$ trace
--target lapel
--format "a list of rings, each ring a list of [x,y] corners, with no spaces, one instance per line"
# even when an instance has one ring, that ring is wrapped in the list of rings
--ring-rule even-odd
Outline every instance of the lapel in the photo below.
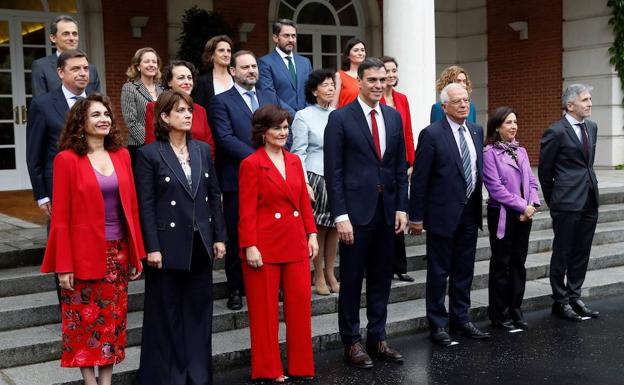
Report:
[[[294,198],[292,190],[285,179],[282,176],[268,155],[264,147],[260,147],[260,167],[265,169],[268,179],[282,191],[295,207],[298,208],[297,202]],[[282,149],[285,164],[286,178],[295,178],[295,171],[296,169],[294,164],[292,164],[293,160],[289,158]]]
[[[158,141],[159,145],[159,151],[164,162],[172,171],[182,186],[188,194],[192,197],[194,196],[191,190],[185,174],[171,146],[168,142]]]
[[[225,91],[228,93],[227,97],[231,100],[232,104],[237,106],[249,119],[251,122],[252,114],[250,109],[247,105],[242,96],[234,86],[228,91]],[[260,104],[260,100],[256,89],[256,94],[258,98],[259,106]]]
[[[62,122],[65,122],[67,119],[67,115],[69,110],[69,106],[60,86],[53,95],[53,105],[54,109],[58,114]]]
[[[444,135],[443,135],[446,140],[447,148],[451,151],[452,155],[455,160],[456,165],[461,175],[463,175],[463,169],[462,165],[461,156],[451,128],[446,118],[446,114],[441,122],[442,122],[442,127],[444,131]]]
[[[194,140],[189,140],[187,145],[189,150],[191,168],[192,188],[191,197],[195,199],[198,189],[202,176],[202,157],[201,150],[198,144]]]
[[[299,55],[293,53],[293,57],[295,62],[297,78],[297,86],[301,86],[301,88],[305,88],[305,84],[309,76],[309,74],[304,73],[303,70],[307,68],[306,64],[307,64],[303,57]]]
[[[58,59],[56,53],[52,53],[52,54],[47,56],[48,63],[49,69],[52,73],[58,77],[57,69]],[[60,83],[60,79],[59,77],[59,81]]]
[[[575,144],[581,155],[583,159],[585,159],[585,155],[584,155],[581,142],[576,134],[575,130],[574,129],[570,123],[566,118],[564,114],[561,120],[564,126],[565,130],[564,130],[568,136]],[[591,150],[591,139],[589,139],[589,147]],[[589,126],[588,129],[588,138],[590,137],[589,132]]]
[[[373,141],[372,134],[369,128],[368,123],[363,110],[359,104],[357,99],[350,103],[350,107],[355,124],[358,128],[362,134],[369,145],[372,152],[371,154],[378,162],[379,160],[375,146]]]
[[[517,170],[520,171],[520,167],[513,160],[510,155],[501,150],[495,150],[498,151],[500,155],[499,155],[501,159],[504,163]],[[518,151],[518,162],[522,161],[521,160],[520,158],[520,154]]]
[[[382,163],[386,155],[391,156],[391,149],[394,148],[394,143],[389,142],[396,136],[390,134],[395,129],[394,122],[390,120],[387,114],[388,108],[392,108],[380,104],[380,107],[385,126],[385,130],[386,146],[385,151],[382,157]],[[371,136],[372,139],[372,133]]]
[[[286,64],[279,53],[274,49],[272,53],[273,60],[275,64],[281,71],[283,75],[287,81],[295,90],[297,84],[293,84],[292,78]],[[293,62],[295,59],[295,55],[291,54]],[[296,70],[298,67],[296,62],[294,63]],[[299,77],[297,75],[297,80]]]
[[[145,99],[149,101],[153,101],[152,97],[147,89],[143,84],[142,82],[138,81],[133,81],[133,83],[137,90],[139,94],[141,94]],[[156,92],[158,93],[158,85],[156,88]]]
[[[480,171],[478,170],[482,170],[483,148],[483,137],[478,134],[479,131],[476,129],[474,124],[467,121],[466,119],[465,124],[471,136],[475,149],[477,157],[477,162],[476,160],[477,168],[477,177],[479,177]]]

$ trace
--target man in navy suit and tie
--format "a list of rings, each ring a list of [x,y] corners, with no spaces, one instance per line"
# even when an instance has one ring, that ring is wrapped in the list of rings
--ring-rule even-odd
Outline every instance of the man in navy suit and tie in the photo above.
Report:
[[[231,58],[230,72],[234,80],[234,87],[212,98],[210,102],[208,115],[216,145],[216,165],[218,178],[223,196],[223,206],[228,237],[226,247],[225,266],[229,296],[227,307],[233,310],[242,309],[242,295],[244,291],[238,241],[239,198],[238,193],[238,175],[240,162],[255,151],[251,144],[252,115],[258,108],[268,104],[280,105],[280,99],[273,93],[255,88],[258,78],[258,69],[255,56],[252,52],[243,50],[235,53]]]
[[[66,50],[59,57],[57,75],[61,81],[61,85],[54,90],[34,98],[30,105],[26,130],[27,142],[27,165],[32,186],[34,197],[40,209],[50,216],[51,210],[52,184],[52,171],[54,158],[58,152],[58,145],[60,134],[65,124],[69,110],[78,99],[87,96],[86,89],[89,82],[89,63],[86,54],[77,50]]]
[[[403,355],[389,346],[386,341],[387,306],[393,272],[394,244],[395,233],[403,232],[407,222],[407,175],[403,131],[401,117],[395,110],[379,103],[386,83],[386,72],[383,62],[376,58],[368,58],[358,68],[359,96],[355,101],[331,113],[324,133],[324,169],[331,212],[335,219],[339,238],[341,288],[339,298],[339,328],[342,341],[345,346],[345,359],[350,365],[360,368],[372,368],[371,355],[392,362],[403,362]],[[362,283],[366,275],[367,330],[366,349],[361,342],[359,314]]]
[[[280,19],[273,24],[273,33],[272,38],[276,46],[274,50],[258,60],[260,72],[259,85],[261,89],[276,93],[287,106],[282,106],[292,111],[292,115],[298,111],[306,107],[305,86],[312,69],[309,59],[294,53],[297,41],[297,25],[290,19]]]
[[[598,216],[599,197],[598,184],[593,167],[597,137],[597,124],[590,120],[592,103],[591,96],[592,87],[581,84],[572,84],[566,88],[562,96],[562,107],[565,112],[564,116],[545,131],[541,140],[541,144],[538,174],[545,200],[549,207],[553,225],[554,237],[550,268],[550,282],[553,293],[552,313],[564,319],[579,322],[584,317],[598,318],[599,313],[587,307],[581,300],[581,290],[585,277]]]
[[[50,25],[50,39],[56,48],[56,52],[52,54],[33,61],[32,66],[32,96],[35,97],[44,93],[55,90],[61,86],[61,80],[58,75],[57,70],[57,63],[59,55],[67,50],[74,50],[78,49],[79,41],[78,24],[73,18],[67,15],[59,15]],[[89,82],[87,89],[87,93],[99,92],[100,88],[100,83],[96,67],[92,65],[89,68]]]
[[[445,119],[434,123],[422,130],[419,136],[411,183],[410,210],[409,214],[410,230],[413,234],[422,234],[423,227],[427,232],[426,243],[427,263],[426,306],[431,338],[436,343],[447,347],[451,342],[448,326],[454,331],[471,338],[480,339],[490,338],[489,334],[478,329],[471,321],[468,314],[470,307],[470,291],[473,278],[478,228],[482,227],[482,170],[483,128],[466,120],[469,113],[470,101],[467,91],[459,84],[451,83],[442,90],[440,98],[445,114]],[[449,311],[444,307],[448,279]]]

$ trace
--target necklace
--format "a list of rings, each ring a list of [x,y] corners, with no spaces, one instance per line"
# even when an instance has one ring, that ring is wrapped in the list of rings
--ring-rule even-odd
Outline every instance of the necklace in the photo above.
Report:
[[[186,143],[184,144],[180,147],[178,147],[171,142],[170,141],[170,145],[174,148],[175,151],[176,149],[178,154],[183,155],[186,148]]]

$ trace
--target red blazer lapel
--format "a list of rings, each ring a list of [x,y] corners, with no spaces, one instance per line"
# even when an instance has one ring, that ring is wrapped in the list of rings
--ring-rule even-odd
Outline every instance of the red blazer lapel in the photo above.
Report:
[[[260,167],[266,170],[266,174],[269,180],[277,186],[280,191],[285,194],[294,206],[298,208],[297,202],[294,198],[292,190],[286,180],[282,176],[267,154],[265,149],[261,147]],[[291,164],[292,160],[288,157],[286,152],[283,152],[285,165],[286,177],[290,183],[292,178],[296,178],[296,170],[295,166]]]

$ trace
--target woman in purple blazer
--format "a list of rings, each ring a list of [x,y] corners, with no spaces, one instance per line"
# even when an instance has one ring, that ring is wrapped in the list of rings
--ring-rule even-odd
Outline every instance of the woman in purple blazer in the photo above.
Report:
[[[487,134],[483,160],[483,182],[489,194],[487,209],[488,228],[492,254],[490,261],[489,282],[489,315],[493,326],[509,329],[519,328],[524,329],[528,327],[520,309],[525,289],[526,277],[525,263],[528,249],[528,243],[532,222],[532,218],[539,206],[538,185],[530,167],[527,151],[514,139],[517,133],[517,115],[511,107],[500,107],[491,114],[487,124]]]

